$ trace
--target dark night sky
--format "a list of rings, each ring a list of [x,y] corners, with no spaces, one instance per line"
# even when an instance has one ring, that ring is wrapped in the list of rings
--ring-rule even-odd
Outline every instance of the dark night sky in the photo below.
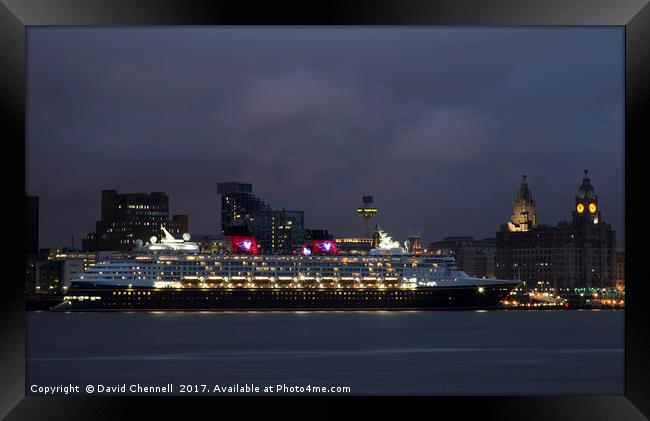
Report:
[[[41,247],[70,244],[73,233],[77,247],[100,215],[100,190],[114,188],[121,192],[166,191],[170,196],[171,213],[189,213],[191,233],[217,233],[220,205],[216,182],[236,180],[251,182],[255,193],[276,208],[305,210],[306,227],[328,229],[336,235],[360,235],[363,227],[355,212],[363,194],[372,194],[380,211],[377,221],[402,241],[410,230],[420,230],[425,243],[450,235],[492,236],[509,216],[522,173],[526,173],[542,224],[570,220],[576,191],[586,167],[599,197],[604,220],[613,223],[620,249],[623,243],[624,47],[623,28],[372,28],[165,28],[153,29],[29,28],[28,33],[28,101],[27,192],[41,197]]]

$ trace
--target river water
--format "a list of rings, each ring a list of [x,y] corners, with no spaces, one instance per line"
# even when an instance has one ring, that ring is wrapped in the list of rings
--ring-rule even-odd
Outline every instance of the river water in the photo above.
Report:
[[[173,384],[173,393],[180,394],[181,385],[207,385],[210,392],[214,386],[255,385],[263,389],[265,385],[350,387],[348,394],[497,395],[624,394],[624,312],[613,310],[567,311],[502,311],[322,312],[197,312],[64,313],[28,312],[27,319],[27,385],[82,385],[150,385]]]

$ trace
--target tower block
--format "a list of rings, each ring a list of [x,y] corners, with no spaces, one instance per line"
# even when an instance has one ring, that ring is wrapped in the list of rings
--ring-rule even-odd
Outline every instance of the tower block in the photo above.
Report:
[[[362,205],[357,209],[357,213],[361,216],[363,220],[364,230],[364,235],[366,238],[370,238],[370,222],[371,218],[375,216],[378,212],[377,208],[373,205],[373,197],[368,195],[362,197]]]

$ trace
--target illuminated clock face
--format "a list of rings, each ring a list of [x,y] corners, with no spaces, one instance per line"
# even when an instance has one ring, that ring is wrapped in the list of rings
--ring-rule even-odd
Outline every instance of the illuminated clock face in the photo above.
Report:
[[[581,214],[582,213],[583,213],[585,208],[583,203],[578,203],[576,207],[577,212]]]
[[[597,205],[594,203],[590,203],[589,206],[589,212],[593,214],[594,213],[595,213],[597,209]]]

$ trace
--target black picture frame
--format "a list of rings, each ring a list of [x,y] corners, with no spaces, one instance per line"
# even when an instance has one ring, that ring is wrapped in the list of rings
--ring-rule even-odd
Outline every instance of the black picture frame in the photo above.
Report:
[[[650,6],[646,0],[610,2],[595,0],[562,1],[558,0],[428,1],[330,1],[318,3],[302,2],[298,7],[269,1],[256,4],[200,1],[138,0],[103,1],[99,0],[0,0],[0,121],[5,157],[1,166],[5,192],[2,208],[5,238],[23,238],[25,179],[26,30],[27,26],[94,25],[138,26],[153,25],[457,25],[505,26],[516,25],[612,25],[625,27],[625,230],[626,268],[625,351],[625,396],[523,397],[440,397],[400,398],[399,402],[391,402],[392,398],[360,398],[364,414],[396,412],[416,415],[414,404],[431,415],[454,414],[462,419],[471,416],[492,419],[642,419],[650,416],[650,334],[650,307],[647,302],[649,280],[644,275],[644,254],[650,234],[648,195],[644,158],[650,136],[649,124],[650,82]],[[0,415],[12,419],[95,419],[148,417],[158,412],[168,415],[186,416],[198,408],[207,409],[213,414],[224,413],[225,398],[105,397],[25,396],[25,330],[23,249],[4,241],[2,255],[5,260],[2,286],[0,367]],[[228,398],[227,402],[247,415],[255,408],[264,417],[287,416],[297,411],[287,398],[266,398],[258,405],[246,405],[241,397]],[[298,414],[302,417],[342,415],[337,403],[351,403],[351,398],[320,398],[299,398],[311,408]]]

